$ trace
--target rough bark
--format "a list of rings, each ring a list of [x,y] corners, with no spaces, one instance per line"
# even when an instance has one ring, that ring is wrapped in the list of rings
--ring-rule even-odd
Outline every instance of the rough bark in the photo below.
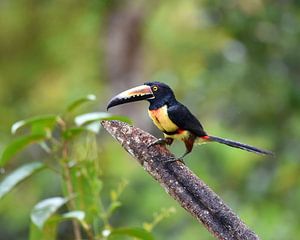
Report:
[[[102,121],[102,125],[123,147],[127,151],[137,160],[152,177],[156,179],[169,195],[173,197],[180,205],[201,223],[218,239],[229,239],[250,240],[259,239],[257,235],[246,226],[239,218],[223,201],[219,196],[215,193],[186,166],[181,161],[171,162],[165,162],[171,158],[176,157],[168,151],[164,146],[156,145],[149,148],[148,145],[157,139],[148,133],[122,122],[116,121]]]

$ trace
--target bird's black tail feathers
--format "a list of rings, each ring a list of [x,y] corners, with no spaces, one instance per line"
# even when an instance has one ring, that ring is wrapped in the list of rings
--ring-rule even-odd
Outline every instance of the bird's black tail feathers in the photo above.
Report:
[[[227,139],[222,138],[214,136],[208,136],[208,138],[207,140],[211,141],[216,142],[227,145],[231,147],[237,148],[251,152],[258,154],[269,155],[274,155],[273,152],[266,150],[260,149],[249,145],[234,141]]]

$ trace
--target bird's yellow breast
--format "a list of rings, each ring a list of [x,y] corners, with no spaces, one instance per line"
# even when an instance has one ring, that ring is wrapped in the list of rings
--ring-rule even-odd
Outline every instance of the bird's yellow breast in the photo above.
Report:
[[[148,110],[148,113],[150,117],[153,121],[156,126],[162,131],[167,132],[176,132],[174,131],[178,130],[178,126],[172,122],[168,115],[167,111],[167,107],[165,104],[164,106],[158,109],[152,110]]]

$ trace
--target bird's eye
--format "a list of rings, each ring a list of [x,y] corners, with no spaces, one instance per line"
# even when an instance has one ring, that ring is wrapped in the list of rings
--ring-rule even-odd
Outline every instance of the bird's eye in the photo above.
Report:
[[[153,86],[152,90],[153,88],[153,91],[157,91],[158,89],[158,87],[157,86]]]

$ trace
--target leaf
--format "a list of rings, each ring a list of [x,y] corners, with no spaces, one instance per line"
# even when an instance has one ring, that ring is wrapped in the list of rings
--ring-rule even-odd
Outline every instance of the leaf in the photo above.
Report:
[[[111,115],[110,113],[102,112],[93,112],[91,113],[83,114],[76,117],[75,118],[75,124],[78,126],[83,126],[90,123],[103,120],[118,120],[123,121],[128,123],[132,123],[131,122],[129,118],[125,116]]]
[[[88,130],[87,129],[83,127],[73,127],[75,128],[70,128],[66,129],[63,133],[63,137],[68,140],[69,139],[71,139],[77,136],[83,132]]]
[[[10,191],[19,183],[23,181],[30,176],[36,172],[40,170],[45,167],[45,165],[39,162],[35,162],[27,164],[26,164],[20,167],[14,171],[4,178],[4,179],[0,184],[0,199],[4,196]]]
[[[57,121],[58,117],[57,115],[46,115],[42,116],[39,116],[23,120],[17,122],[12,125],[11,130],[12,134],[15,134],[19,129],[24,127],[27,126],[33,127],[34,126],[39,126],[39,128],[52,128],[56,121]]]
[[[85,212],[81,211],[71,211],[69,212],[68,212],[62,215],[62,218],[65,219],[76,219],[80,222],[84,220],[85,216]]]
[[[103,120],[103,119],[111,116],[111,114],[103,112],[91,112],[93,113],[88,113],[77,116],[76,116],[74,120],[76,125],[79,126],[83,126],[93,122]]]
[[[82,226],[88,228],[89,226],[84,222],[85,214],[83,211],[72,211],[66,213],[62,215],[52,215],[45,223],[42,229],[35,224],[31,222],[30,231],[30,240],[41,240],[39,239],[47,240],[51,240],[56,239],[57,228],[60,222],[64,221],[65,220],[75,219],[79,221]]]
[[[5,165],[7,161],[13,157],[13,156],[24,148],[28,145],[41,141],[47,138],[45,133],[43,134],[34,134],[21,137],[18,138],[6,146],[2,154],[0,161],[0,166],[1,166]]]
[[[100,129],[100,121],[103,120],[119,120],[124,122],[131,123],[130,119],[127,117],[123,116],[111,115],[110,113],[102,112],[91,112],[93,113],[88,113],[77,116],[74,121],[77,126],[85,126],[86,129],[95,133],[98,133]]]
[[[121,228],[117,229],[113,229],[110,234],[109,237],[115,235],[125,235],[138,238],[138,239],[147,240],[154,240],[154,239],[153,235],[149,232],[142,228]]]
[[[75,219],[75,220],[79,221],[81,225],[84,229],[88,229],[90,228],[89,224],[85,221],[86,215],[87,214],[83,211],[76,210],[69,212],[68,212],[64,214],[60,217],[62,221],[65,220]]]
[[[84,126],[86,129],[95,133],[98,133],[100,129],[101,126],[99,121],[103,119],[104,118],[109,116],[109,113],[101,112],[92,112],[94,113],[81,114],[83,115],[76,116],[74,120],[76,125],[79,126]]]
[[[42,229],[47,220],[63,205],[69,200],[66,198],[58,197],[54,197],[52,198],[46,199],[36,204],[31,212],[31,220],[38,228]]]
[[[107,117],[100,120],[117,120],[128,123],[128,124],[132,124],[132,120],[128,117],[119,115],[112,115],[109,117]]]
[[[96,100],[96,96],[92,94],[90,94],[86,96],[78,99],[71,103],[67,108],[67,112],[70,112],[74,110],[78,107],[87,102],[94,101]]]
[[[100,131],[101,126],[99,122],[93,122],[89,124],[88,124],[85,126],[86,130],[93,132],[96,134]]]
[[[118,208],[122,206],[121,202],[117,201],[113,201],[115,202],[112,202],[108,208],[107,213],[108,216],[111,216]]]
[[[57,232],[57,228],[60,220],[59,218],[52,217],[49,220],[42,229],[38,228],[35,224],[31,223],[30,226],[30,233],[29,240],[52,240],[56,239]]]

